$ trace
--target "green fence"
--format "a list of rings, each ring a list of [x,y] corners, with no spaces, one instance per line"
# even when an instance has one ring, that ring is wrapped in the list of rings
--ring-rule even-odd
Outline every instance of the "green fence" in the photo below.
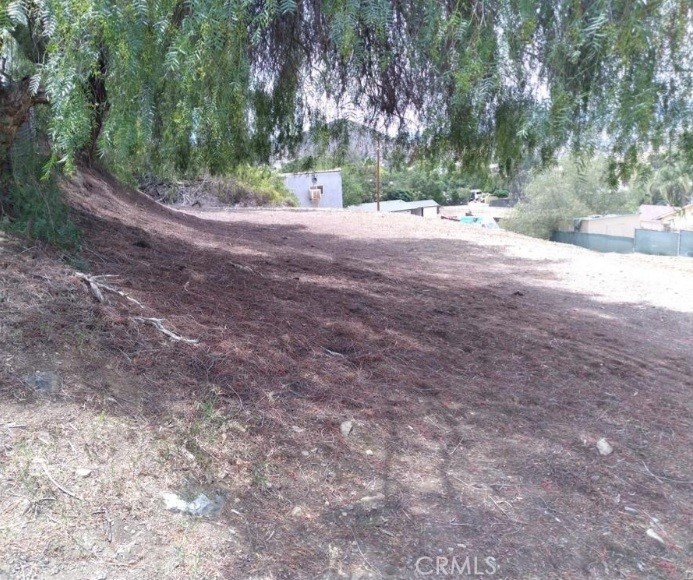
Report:
[[[580,246],[594,251],[603,252],[630,253],[634,252],[633,239],[634,238],[575,232],[554,232],[551,240],[561,243],[565,243]]]
[[[635,231],[634,248],[636,252],[654,255],[681,256],[693,257],[693,231],[670,232],[654,231],[638,229]]]
[[[693,231],[680,231],[680,237],[679,254],[680,256],[693,257]]]
[[[682,256],[693,257],[693,231],[669,232],[636,229],[634,238],[575,232],[554,232],[550,240],[580,246],[594,251],[603,252],[628,253],[636,252],[653,255]]]

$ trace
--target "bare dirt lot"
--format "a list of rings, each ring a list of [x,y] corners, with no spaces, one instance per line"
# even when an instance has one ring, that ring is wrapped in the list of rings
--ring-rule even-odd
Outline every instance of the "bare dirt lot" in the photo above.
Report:
[[[693,352],[693,259],[606,255],[514,235],[414,217],[343,212],[249,211],[184,213],[165,208],[99,174],[86,172],[66,187],[85,235],[79,260],[5,235],[0,249],[0,578],[404,578],[483,575],[504,578],[684,578],[693,574],[691,487]],[[162,495],[168,491],[190,501],[203,492],[215,507],[205,518],[166,510]],[[98,303],[76,271],[118,277],[98,279],[138,302],[104,289],[106,302]],[[174,341],[139,317],[162,319],[164,327],[198,344]],[[614,451],[600,456],[596,443],[604,437]]]

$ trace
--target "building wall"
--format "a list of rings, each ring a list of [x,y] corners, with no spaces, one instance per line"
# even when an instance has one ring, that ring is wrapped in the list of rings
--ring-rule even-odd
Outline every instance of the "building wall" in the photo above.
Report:
[[[675,230],[693,230],[693,206],[688,206],[669,219],[670,229]]]
[[[388,213],[391,213],[409,214],[421,217],[437,217],[438,213],[438,206],[431,206],[433,207],[428,207],[408,208],[393,210]]]
[[[639,229],[654,231],[664,231],[665,229],[664,222],[657,220],[642,220]]]
[[[285,174],[284,177],[286,185],[297,197],[300,207],[315,208],[343,208],[342,183],[341,170],[333,170],[331,171],[322,171],[299,173]],[[310,199],[309,190],[313,185],[318,186],[322,186],[323,190],[322,196],[319,202],[312,202]],[[317,178],[313,184],[313,177]]]
[[[658,219],[642,220],[640,227],[641,229],[659,231],[668,231],[693,230],[693,205],[688,205],[682,209],[678,209],[669,214]]]
[[[582,220],[579,231],[583,233],[587,233],[634,238],[636,227],[640,227],[640,217],[637,213],[632,215],[614,216],[592,219],[586,219]]]

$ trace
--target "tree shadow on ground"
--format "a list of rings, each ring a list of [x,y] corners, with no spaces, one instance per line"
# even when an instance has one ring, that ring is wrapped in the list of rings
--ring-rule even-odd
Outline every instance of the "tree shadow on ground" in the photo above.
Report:
[[[547,262],[521,261],[498,250],[457,239],[378,239],[375,253],[372,240],[316,233],[302,227],[237,221],[228,225],[185,217],[173,224],[165,217],[144,214],[140,221],[82,213],[93,273],[117,275],[118,287],[147,305],[143,310],[112,295],[106,306],[73,299],[77,289],[43,295],[40,309],[12,322],[24,334],[28,360],[39,361],[41,351],[76,352],[75,335],[88,336],[88,353],[112,356],[112,369],[104,368],[102,356],[86,357],[62,371],[74,384],[54,401],[75,401],[124,420],[133,417],[155,428],[180,418],[186,429],[183,446],[197,458],[193,467],[177,472],[177,486],[213,489],[228,499],[217,520],[234,530],[234,542],[225,548],[227,577],[258,575],[290,578],[355,576],[417,577],[417,559],[422,567],[476,558],[480,570],[492,556],[502,577],[667,573],[662,561],[684,569],[691,416],[685,389],[691,386],[691,315],[603,302],[544,284],[555,277]],[[200,340],[196,347],[169,342],[155,329],[133,321],[135,315],[162,318],[177,333]],[[667,533],[664,544],[645,536],[656,516]],[[616,448],[609,457],[599,457],[594,444],[603,436]],[[354,428],[346,438],[339,430],[350,419]]]

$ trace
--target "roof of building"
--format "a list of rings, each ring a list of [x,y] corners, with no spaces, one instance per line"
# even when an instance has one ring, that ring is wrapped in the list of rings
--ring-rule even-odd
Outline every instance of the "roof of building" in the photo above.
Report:
[[[628,217],[639,217],[638,214],[605,214],[601,215],[593,215],[577,218],[582,221],[587,220],[595,220],[608,219]]]
[[[283,177],[303,175],[311,175],[316,174],[333,173],[340,172],[343,170],[340,168],[333,168],[335,169],[323,170],[305,171],[297,172],[281,173],[280,175]]]
[[[429,207],[437,207],[439,204],[433,200],[424,200],[411,202],[407,202],[402,200],[393,200],[389,201],[380,201],[380,212],[396,212],[409,211],[415,209]],[[374,212],[377,211],[377,203],[373,202],[374,203],[365,203],[349,208],[358,211]]]
[[[671,214],[671,213],[677,209],[672,206],[652,205],[644,204],[639,207],[639,213],[642,220],[649,221],[654,221]]]
[[[406,207],[400,209],[400,208],[395,209],[395,211],[401,211],[421,208],[432,207],[437,207],[440,205],[433,200],[429,199],[430,200],[424,200],[408,202],[404,202]]]

